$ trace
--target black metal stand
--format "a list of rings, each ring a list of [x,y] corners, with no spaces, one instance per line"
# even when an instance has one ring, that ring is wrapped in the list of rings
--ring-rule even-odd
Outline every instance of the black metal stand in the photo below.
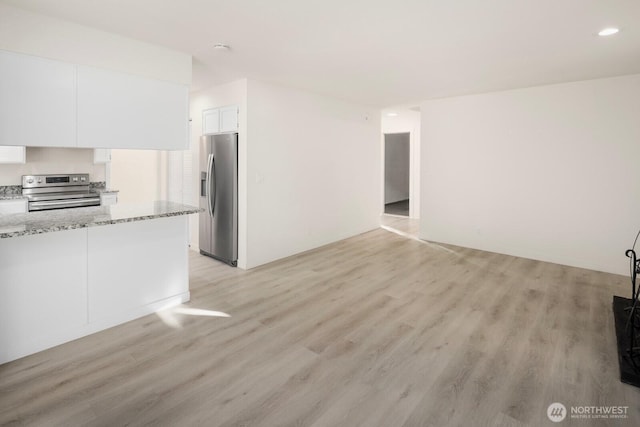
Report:
[[[631,359],[634,365],[638,369],[640,369],[638,362],[640,358],[640,348],[638,344],[640,336],[640,311],[638,305],[640,289],[638,289],[636,281],[637,275],[640,271],[640,260],[637,259],[635,251],[631,249],[626,252],[627,257],[629,257],[631,262],[631,286],[632,290],[631,295],[631,306],[628,308],[629,314],[626,327],[629,338],[629,350]]]
[[[635,386],[640,387],[640,314],[639,297],[640,289],[636,283],[637,276],[640,271],[640,263],[633,249],[628,249],[625,254],[630,260],[631,298],[625,298],[614,296],[613,301],[613,305],[618,351],[620,369],[621,381]]]

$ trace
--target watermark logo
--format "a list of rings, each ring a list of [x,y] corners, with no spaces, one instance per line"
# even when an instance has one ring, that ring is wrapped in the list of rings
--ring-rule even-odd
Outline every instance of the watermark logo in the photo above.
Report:
[[[586,420],[601,419],[628,419],[628,406],[571,406],[570,411],[561,403],[556,402],[549,405],[547,409],[547,415],[550,421],[557,423],[562,422],[568,415],[572,419],[582,419]]]
[[[561,403],[556,402],[549,405],[547,409],[547,415],[549,419],[553,422],[557,423],[563,421],[567,415],[567,411],[565,406]]]

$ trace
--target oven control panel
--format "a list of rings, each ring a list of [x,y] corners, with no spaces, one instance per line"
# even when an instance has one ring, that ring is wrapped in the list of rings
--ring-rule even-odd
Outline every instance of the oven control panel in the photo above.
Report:
[[[28,175],[22,176],[22,188],[55,187],[77,185],[89,185],[89,174],[70,174],[66,175],[60,174],[54,175]]]

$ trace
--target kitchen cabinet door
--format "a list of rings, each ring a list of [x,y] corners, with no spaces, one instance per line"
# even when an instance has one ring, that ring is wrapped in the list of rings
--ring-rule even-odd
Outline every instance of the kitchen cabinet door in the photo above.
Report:
[[[188,299],[188,220],[186,215],[123,223],[102,227],[88,227],[88,310],[89,322],[104,322],[117,317],[121,321],[130,320],[132,314],[158,303],[165,302],[173,298]]]
[[[208,135],[215,134],[220,132],[220,110],[216,108],[217,109],[212,109],[204,110],[202,114],[203,118],[203,135]]]
[[[111,148],[181,150],[188,148],[188,87],[184,85],[156,80],[122,73],[85,66],[78,66],[78,146],[94,148]]]
[[[203,135],[209,135],[228,132],[236,132],[238,129],[238,107],[234,105],[220,108],[216,108],[204,110],[202,114],[203,118]]]
[[[220,132],[234,132],[238,130],[238,106],[230,106],[226,107],[220,108]]]
[[[6,200],[0,200],[0,215],[5,214],[22,213],[26,213],[28,208],[26,199],[10,199]]]
[[[76,65],[5,51],[0,51],[0,114],[0,145],[21,146],[47,146],[76,147]]]
[[[101,206],[109,206],[117,204],[117,200],[118,194],[116,193],[102,193],[100,196],[101,202]]]
[[[111,150],[109,149],[94,149],[94,164],[110,163],[111,159]]]
[[[24,164],[26,160],[26,150],[24,146],[0,146],[0,163],[5,164]]]
[[[59,344],[79,337],[78,332],[87,323],[87,229],[72,230],[11,238],[0,239],[0,314],[0,364]]]

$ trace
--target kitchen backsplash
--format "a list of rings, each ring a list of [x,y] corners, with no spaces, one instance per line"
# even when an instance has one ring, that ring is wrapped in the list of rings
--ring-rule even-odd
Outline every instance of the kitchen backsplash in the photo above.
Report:
[[[90,190],[94,190],[105,189],[106,187],[106,183],[105,181],[102,181],[98,182],[90,182]]]
[[[93,164],[94,154],[93,149],[67,148],[26,147],[26,164],[0,164],[0,187],[6,187],[21,186],[21,175],[26,175],[76,173],[89,173],[91,182],[103,182],[106,180],[105,175],[105,164]],[[15,191],[10,188],[5,191]]]
[[[0,184],[0,198],[4,196],[17,195],[22,194],[22,185],[17,185],[1,186]],[[106,181],[100,181],[98,182],[90,182],[90,190],[106,190]]]

